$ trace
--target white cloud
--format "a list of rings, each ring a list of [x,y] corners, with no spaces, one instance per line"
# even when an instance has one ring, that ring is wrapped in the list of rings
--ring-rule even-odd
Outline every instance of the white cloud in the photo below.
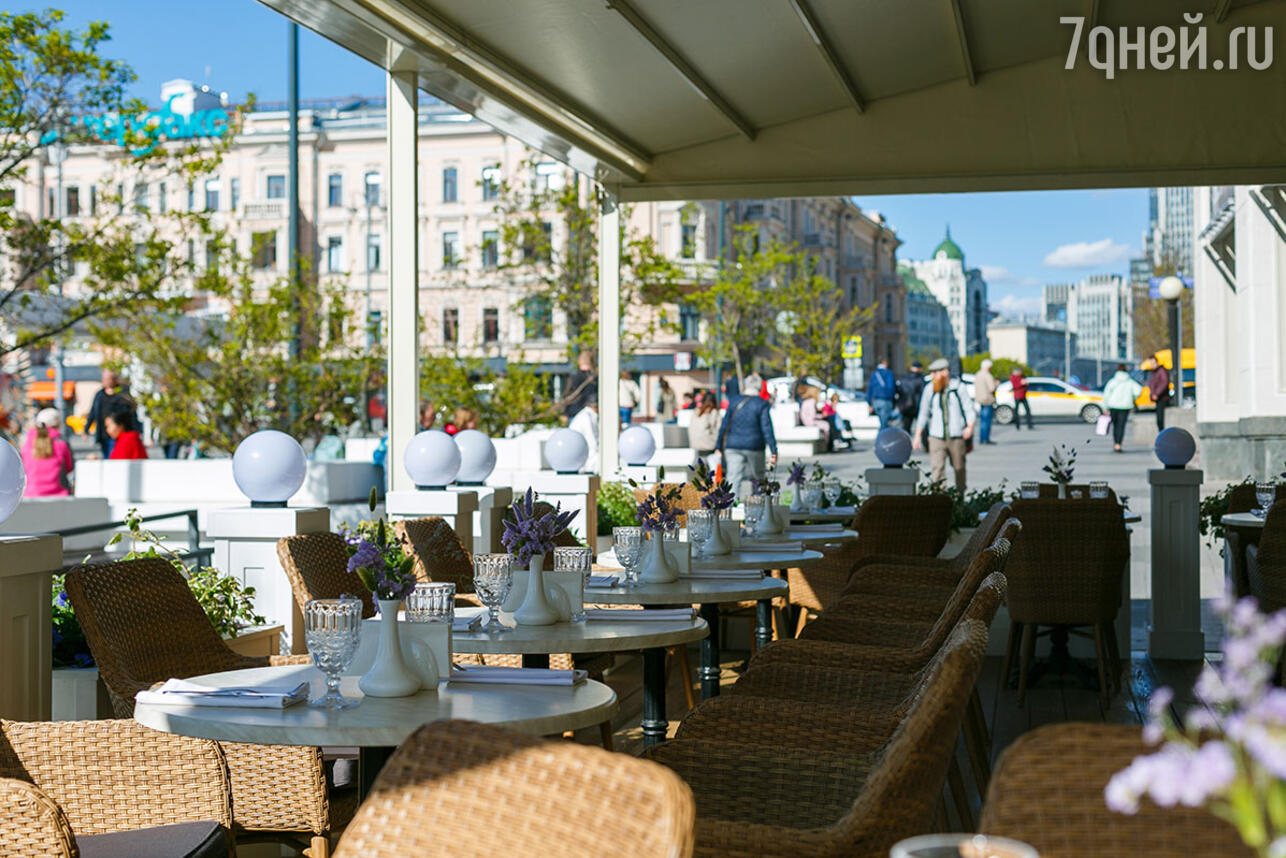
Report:
[[[1036,296],[1026,296],[1022,297],[1010,294],[1006,294],[995,300],[989,302],[989,309],[1005,317],[1023,317],[1043,314],[1044,310],[1043,298]]]
[[[1044,258],[1044,265],[1052,267],[1077,269],[1101,267],[1107,266],[1125,261],[1131,252],[1129,246],[1115,242],[1110,238],[1105,238],[1098,241],[1065,244],[1058,247]]]
[[[1041,285],[1040,281],[1034,278],[1026,277],[1021,277],[1002,266],[984,265],[978,266],[984,278],[989,284],[1008,283],[1023,286],[1036,286]]]

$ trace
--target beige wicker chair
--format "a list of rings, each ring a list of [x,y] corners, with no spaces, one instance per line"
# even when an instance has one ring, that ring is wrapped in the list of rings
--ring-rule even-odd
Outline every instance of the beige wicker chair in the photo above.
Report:
[[[0,720],[0,854],[8,858],[75,858],[81,851],[98,856],[164,855],[223,858],[229,854],[232,821],[229,777],[222,752],[215,742],[176,736],[149,730],[131,721],[106,721],[25,723]]]
[[[73,568],[66,575],[65,588],[119,718],[132,718],[136,693],[167,679],[277,664],[308,663],[309,656],[247,657],[233,652],[217,634],[180,573],[170,562],[159,557]],[[327,853],[326,836],[349,818],[356,800],[352,790],[328,793],[320,749],[308,747],[221,743],[231,776],[236,829],[250,836],[259,834],[295,842],[302,836],[311,837],[312,858],[323,858]]]
[[[425,725],[404,742],[384,766],[372,790],[341,839],[337,858],[363,858],[380,855],[455,858],[463,853],[502,856],[558,855],[562,858],[604,858],[626,854],[638,858],[683,858],[692,854],[694,809],[691,792],[673,773],[663,767],[574,743],[542,740],[485,725],[458,721]]]
[[[1019,737],[1000,757],[984,803],[979,830],[987,834],[1013,838],[1035,847],[1043,858],[1117,858],[1134,855],[1156,858],[1193,858],[1212,855],[1221,858],[1251,858],[1255,853],[1244,845],[1231,825],[1205,810],[1181,807],[1160,808],[1145,799],[1136,815],[1112,813],[1104,802],[1104,788],[1113,774],[1127,767],[1136,756],[1149,752],[1138,727],[1089,723],[1067,723],[1039,727]]]
[[[356,574],[348,571],[349,553],[344,539],[337,533],[324,531],[281,538],[277,544],[278,558],[291,584],[292,592],[302,613],[307,602],[314,599],[333,599],[346,595],[362,600],[364,617],[374,616],[375,608],[370,592]]]
[[[415,572],[419,580],[454,583],[456,588],[457,603],[481,605],[474,592],[472,557],[452,527],[443,518],[434,516],[394,522],[394,531],[415,558]]]

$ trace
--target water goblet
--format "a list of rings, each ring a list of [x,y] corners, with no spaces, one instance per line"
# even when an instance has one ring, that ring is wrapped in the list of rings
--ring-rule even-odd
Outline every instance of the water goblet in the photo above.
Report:
[[[1255,484],[1255,494],[1258,507],[1254,512],[1261,517],[1265,517],[1269,508],[1275,500],[1276,488],[1275,484],[1270,482],[1260,482]]]
[[[360,600],[349,598],[312,600],[306,603],[303,616],[306,646],[316,665],[326,677],[326,692],[320,697],[308,702],[310,706],[330,710],[341,710],[357,705],[360,700],[343,697],[339,691],[340,679],[356,653],[360,637],[363,604]]]
[[[633,588],[638,586],[636,566],[642,554],[643,548],[643,530],[639,527],[626,526],[613,528],[613,549],[618,561],[625,571],[627,588]]]
[[[474,572],[473,581],[475,590],[480,600],[489,611],[489,620],[479,631],[495,634],[511,631],[510,627],[503,625],[499,619],[500,607],[508,597],[511,591],[513,582],[513,557],[509,554],[478,554],[474,556]]]
[[[586,621],[587,617],[584,608],[583,599],[584,587],[588,585],[593,559],[593,549],[586,546],[554,547],[554,572],[579,573],[582,577],[582,599],[579,609],[572,613],[570,620],[574,622]]]
[[[1040,494],[1038,482],[1030,481],[1020,482],[1020,499],[1034,499],[1039,498]]]
[[[406,621],[415,623],[452,622],[454,618],[454,607],[456,584],[449,582],[426,582],[417,584],[405,601]]]
[[[697,548],[699,556],[705,557],[705,547],[713,534],[713,529],[717,524],[717,512],[709,509],[694,509],[687,512],[687,523],[689,538]]]
[[[842,484],[837,480],[825,480],[823,483],[823,489],[824,495],[828,502],[829,506],[836,506],[842,494],[843,490]]]
[[[1105,499],[1109,498],[1109,485],[1107,481],[1090,481],[1088,486],[1089,490],[1089,497],[1092,499]]]

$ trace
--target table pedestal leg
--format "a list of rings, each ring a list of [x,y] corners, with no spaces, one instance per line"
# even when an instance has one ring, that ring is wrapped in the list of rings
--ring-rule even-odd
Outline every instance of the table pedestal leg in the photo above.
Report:
[[[755,633],[757,646],[762,649],[772,642],[772,599],[762,599],[757,601],[756,612],[756,624]]]
[[[358,756],[359,798],[363,799],[370,794],[373,783],[386,762],[395,749],[391,747],[360,747]]]
[[[536,653],[534,654],[522,654],[521,659],[522,667],[527,668],[549,668],[550,662],[549,654]]]
[[[698,671],[700,680],[703,699],[709,699],[719,695],[721,674],[719,605],[714,603],[708,603],[700,605],[700,615],[707,623],[708,633],[701,643],[701,664]]]
[[[650,648],[643,651],[643,717],[641,722],[645,748],[664,742],[667,736],[668,721],[666,715],[666,650],[662,648]]]

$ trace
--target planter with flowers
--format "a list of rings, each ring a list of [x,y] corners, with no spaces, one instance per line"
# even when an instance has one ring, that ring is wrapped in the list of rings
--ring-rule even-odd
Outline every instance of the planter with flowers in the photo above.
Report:
[[[1074,467],[1076,460],[1076,449],[1064,445],[1060,445],[1052,449],[1048,463],[1041,469],[1050,475],[1050,480],[1058,486],[1058,499],[1066,499],[1069,485],[1073,479]]]
[[[666,583],[676,581],[679,576],[679,564],[666,553],[664,544],[667,538],[677,539],[679,506],[681,485],[660,483],[638,505],[638,516],[641,528],[647,536],[647,544],[639,564],[638,581],[650,583]]]
[[[763,479],[751,479],[752,494],[765,497],[765,510],[755,528],[755,535],[761,537],[781,535],[787,528],[786,518],[779,505],[781,486],[777,479],[774,471],[770,471]]]
[[[702,508],[717,511],[716,525],[712,530],[710,538],[704,546],[705,554],[712,556],[721,556],[730,554],[733,548],[732,534],[736,532],[736,526],[728,517],[728,513],[735,501],[730,484],[725,480],[717,479],[716,471],[711,470],[704,459],[698,459],[696,466],[690,466],[690,483],[701,493],[700,504]]]
[[[555,538],[565,532],[577,514],[576,510],[563,511],[560,504],[539,515],[535,507],[536,495],[529,487],[524,496],[515,501],[511,507],[512,515],[505,519],[503,525],[502,544],[515,559],[515,567],[528,569],[526,589],[522,602],[514,612],[514,621],[520,625],[550,625],[559,621],[560,612],[552,601],[550,590],[558,590],[546,586],[543,571],[546,556],[552,553],[555,546]]]

